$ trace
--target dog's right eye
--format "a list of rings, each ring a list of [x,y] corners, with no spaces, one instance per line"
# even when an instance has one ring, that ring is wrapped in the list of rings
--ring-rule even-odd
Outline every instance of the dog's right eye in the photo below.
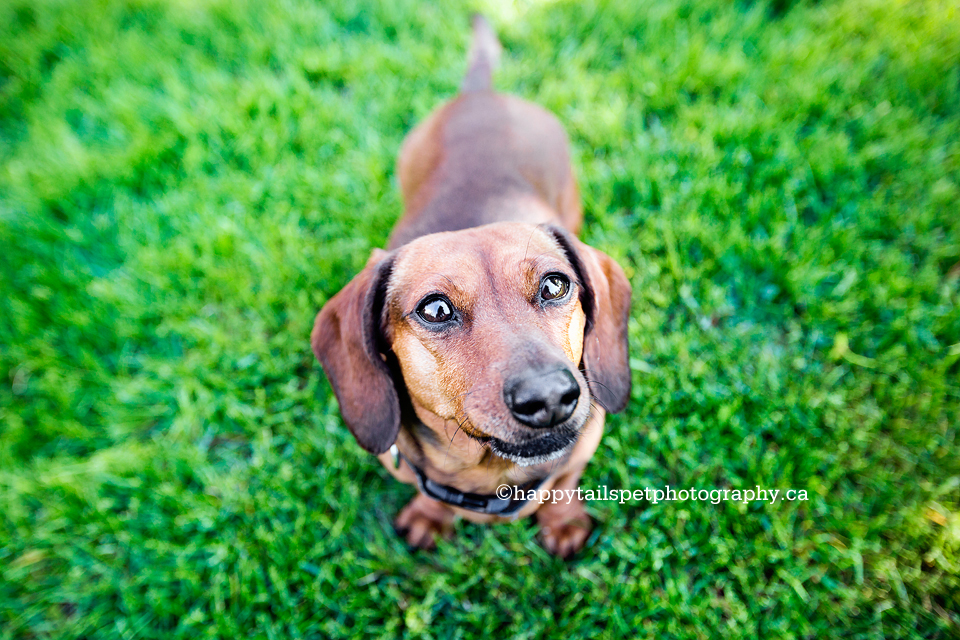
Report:
[[[446,323],[454,318],[454,312],[452,303],[446,298],[442,296],[431,296],[424,300],[417,308],[417,315],[427,323],[438,324]]]

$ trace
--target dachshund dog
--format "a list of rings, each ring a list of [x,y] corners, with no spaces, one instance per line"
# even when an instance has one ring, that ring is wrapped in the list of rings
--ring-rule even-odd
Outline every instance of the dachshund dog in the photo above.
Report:
[[[495,522],[536,514],[545,548],[565,558],[583,547],[592,526],[581,499],[542,501],[528,498],[545,490],[576,490],[581,474],[600,442],[606,412],[622,411],[630,395],[627,330],[631,288],[616,261],[576,239],[582,216],[577,185],[571,168],[566,135],[557,118],[538,106],[490,89],[501,46],[487,21],[476,15],[467,73],[458,96],[435,111],[406,137],[399,154],[398,172],[405,208],[385,250],[374,250],[364,269],[320,310],[310,342],[337,396],[342,418],[362,448],[376,455],[396,479],[418,486],[419,492],[397,517],[395,527],[412,547],[431,548],[437,535],[449,535],[457,515],[478,522]]]

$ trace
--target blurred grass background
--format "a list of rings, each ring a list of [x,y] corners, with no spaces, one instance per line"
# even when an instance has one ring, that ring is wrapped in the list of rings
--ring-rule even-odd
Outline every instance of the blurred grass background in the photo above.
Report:
[[[591,637],[960,637],[960,13],[955,2],[866,0],[493,2],[117,1],[5,1],[0,14],[0,638],[413,637]],[[359,449],[340,421],[332,394],[307,345],[313,316],[383,242],[401,210],[393,162],[404,133],[456,90],[465,66],[470,11],[488,14],[506,46],[497,86],[551,108],[569,128],[585,206],[585,239],[618,259],[632,280],[633,399],[626,413],[613,417],[583,485],[805,488],[808,503],[591,503],[597,527],[585,550],[568,565],[544,553],[529,522],[486,527],[464,524],[435,554],[409,553],[391,530],[392,518],[412,494]]]

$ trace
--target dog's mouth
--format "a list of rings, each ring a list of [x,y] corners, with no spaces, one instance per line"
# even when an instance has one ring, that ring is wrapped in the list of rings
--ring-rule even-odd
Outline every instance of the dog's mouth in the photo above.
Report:
[[[531,466],[555,460],[562,457],[568,453],[576,442],[579,436],[579,430],[570,427],[553,430],[538,437],[519,443],[509,442],[493,436],[481,436],[467,432],[472,438],[488,445],[496,455],[522,466]]]

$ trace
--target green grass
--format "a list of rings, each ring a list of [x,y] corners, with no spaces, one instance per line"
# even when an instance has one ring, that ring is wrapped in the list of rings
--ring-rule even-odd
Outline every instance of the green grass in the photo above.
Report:
[[[960,12],[951,1],[689,2],[413,3],[204,2],[7,0],[0,13],[0,638],[409,637],[661,637],[868,638],[960,636]],[[307,341],[314,314],[384,242],[401,209],[393,162],[404,133],[455,90],[465,67],[469,12],[478,8],[491,17],[507,49],[496,85],[553,109],[570,131],[585,204],[585,240],[616,257],[632,280],[633,397],[626,413],[613,417],[583,485],[804,488],[810,501],[772,504],[590,503],[597,527],[584,552],[567,564],[544,553],[529,522],[485,527],[462,523],[436,553],[410,553],[392,531],[391,519],[412,495],[353,442]]]

